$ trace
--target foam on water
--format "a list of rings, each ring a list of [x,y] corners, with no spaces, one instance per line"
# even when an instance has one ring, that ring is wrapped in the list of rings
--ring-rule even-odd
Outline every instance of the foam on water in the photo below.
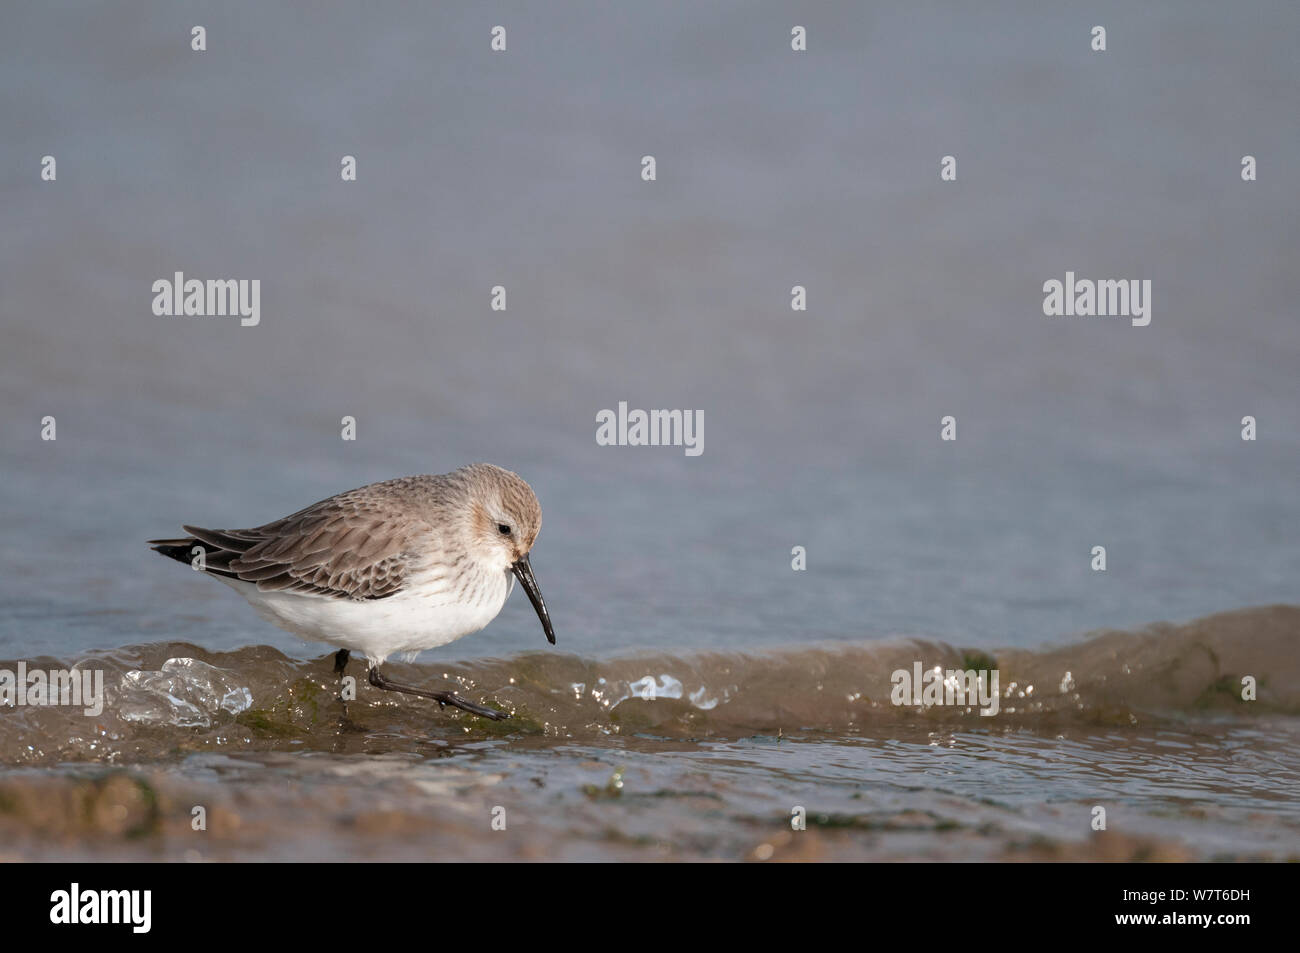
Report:
[[[1100,633],[1050,651],[981,651],[921,641],[830,645],[762,654],[700,653],[593,660],[546,652],[451,665],[398,666],[405,681],[454,684],[461,694],[509,709],[514,718],[499,725],[364,686],[344,711],[327,657],[301,662],[265,646],[211,654],[180,642],[133,646],[80,658],[79,667],[104,668],[107,705],[97,719],[66,708],[28,707],[0,710],[0,756],[9,767],[0,784],[0,856],[171,859],[612,859],[679,858],[824,859],[1300,859],[1300,813],[1293,794],[1300,782],[1300,607],[1273,606],[1219,614],[1189,624]],[[916,663],[947,668],[995,665],[1001,673],[1001,711],[993,718],[966,707],[891,705],[890,673]],[[208,810],[210,831],[196,841],[188,822],[194,804]],[[492,833],[489,820],[501,806],[514,821],[509,838]],[[1240,678],[1258,680],[1258,701],[1241,701]],[[1110,812],[1106,833],[1089,828],[1097,804]],[[797,807],[807,814],[808,831],[792,833],[789,820]],[[34,659],[28,667],[58,668],[58,659]]]
[[[1136,632],[1103,632],[1060,648],[1037,652],[1018,649],[987,651],[913,640],[824,645],[756,654],[633,655],[600,661],[549,651],[446,665],[387,666],[405,681],[434,687],[448,684],[466,697],[511,711],[512,719],[497,725],[414,698],[376,691],[365,684],[363,662],[354,662],[349,673],[360,681],[359,698],[344,709],[328,657],[299,661],[266,646],[213,654],[179,642],[131,647],[75,659],[78,669],[104,669],[107,705],[100,719],[87,719],[78,707],[11,707],[0,720],[0,756],[6,763],[49,763],[84,757],[150,759],[170,750],[173,738],[139,732],[139,728],[182,728],[187,747],[220,746],[256,751],[281,747],[287,735],[308,748],[332,750],[341,724],[352,719],[417,738],[542,736],[559,740],[643,733],[672,738],[735,738],[756,733],[813,731],[887,736],[894,726],[910,724],[1051,730],[1067,726],[1130,726],[1213,714],[1253,720],[1266,714],[1300,715],[1300,607],[1278,606],[1224,613],[1183,625],[1158,624]],[[970,705],[921,706],[895,703],[893,672],[926,669],[999,671],[999,712],[990,720]],[[1256,680],[1257,698],[1242,700],[1243,678]],[[60,668],[67,663],[43,658],[27,667]]]

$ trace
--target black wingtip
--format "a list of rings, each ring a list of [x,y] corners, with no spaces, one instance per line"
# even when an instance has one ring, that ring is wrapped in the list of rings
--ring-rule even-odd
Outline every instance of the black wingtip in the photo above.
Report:
[[[148,542],[152,550],[164,556],[183,563],[189,564],[192,558],[191,549],[197,541],[192,539],[150,540]]]

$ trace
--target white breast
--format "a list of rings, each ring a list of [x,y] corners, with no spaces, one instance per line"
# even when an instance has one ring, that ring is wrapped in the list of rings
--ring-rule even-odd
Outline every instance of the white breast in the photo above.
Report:
[[[413,657],[419,651],[447,644],[483,628],[497,616],[513,586],[514,578],[510,573],[484,572],[457,586],[435,578],[414,579],[409,587],[390,597],[378,600],[354,601],[308,594],[258,590],[255,585],[240,581],[222,579],[240,592],[263,618],[307,640],[327,643],[362,655],[376,665],[395,653]]]

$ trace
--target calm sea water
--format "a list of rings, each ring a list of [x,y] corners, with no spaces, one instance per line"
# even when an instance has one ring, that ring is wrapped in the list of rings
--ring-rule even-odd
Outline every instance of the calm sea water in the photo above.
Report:
[[[115,657],[114,671],[160,671],[167,658],[206,658],[254,693],[252,712],[286,702],[257,660],[293,658],[285,678],[326,680],[318,650],[259,621],[233,593],[151,554],[142,540],[197,525],[255,525],[365,482],[485,460],[519,471],[538,490],[546,520],[533,560],[559,635],[557,658],[587,665],[724,652],[748,659],[829,642],[854,647],[897,636],[989,651],[1076,646],[1081,633],[1299,600],[1300,326],[1296,306],[1298,14],[1295,5],[1109,4],[1079,14],[1027,5],[831,4],[799,13],[811,51],[791,54],[785,4],[503,4],[489,12],[384,2],[305,17],[288,6],[248,2],[213,9],[156,3],[125,10],[46,4],[7,11],[0,35],[0,399],[0,659]],[[1134,758],[1191,793],[1224,789],[1221,816],[1169,837],[1206,857],[1269,792],[1228,784],[1236,755],[1263,729],[1253,721],[1196,733],[1192,689],[1166,725],[1205,759],[1175,760],[1134,736]],[[758,785],[813,783],[819,750],[744,739],[816,724],[808,717],[729,719],[717,747],[682,752],[685,778],[725,760]],[[896,724],[877,736],[852,719],[829,721],[846,774],[899,771],[888,781],[945,796],[926,730]],[[1152,323],[1043,317],[1041,283],[1065,275],[1153,280]],[[262,280],[261,323],[152,315],[152,282],[175,273]],[[245,773],[173,757],[189,730],[160,721],[109,726],[114,763],[167,762],[161,784],[238,790]],[[596,446],[595,413],[619,405],[702,410],[705,452]],[[35,762],[36,785],[82,783],[59,772],[94,772],[104,751],[68,742],[58,719],[5,735],[5,763]],[[429,680],[452,664],[546,649],[529,604],[518,594],[487,631],[422,659]],[[546,743],[496,735],[458,757],[475,782],[537,771]],[[389,755],[426,771],[418,709],[385,735],[383,709],[364,720],[379,741],[340,744],[342,766]],[[1057,742],[1055,727],[1018,722],[1060,765],[1078,758],[1108,773],[1105,734]],[[614,729],[584,738],[573,758],[615,771]],[[656,810],[660,833],[707,819],[707,799]],[[1274,634],[1253,661],[1279,671],[1295,642]],[[326,771],[287,742],[275,772]],[[1010,771],[1018,741],[1002,740],[974,759]],[[297,740],[323,758],[336,734],[314,721]],[[1266,826],[1243,840],[1297,845],[1291,814],[1288,839]],[[974,857],[930,833],[914,849]],[[1032,777],[1073,797],[1071,770]],[[488,52],[489,28],[507,25],[508,53]],[[1088,51],[1092,23],[1107,25],[1109,50]],[[646,740],[645,771],[675,771]],[[1258,157],[1259,182],[1240,182],[1243,154]],[[281,748],[235,720],[251,733],[249,757]],[[188,50],[192,24],[208,28],[208,51]],[[957,157],[958,181],[939,182],[939,158]],[[939,419],[957,416],[958,441],[939,441]],[[339,181],[342,155],[357,156],[358,181]],[[682,672],[651,662],[624,681]],[[789,310],[794,284],[808,288],[808,312]],[[1257,417],[1260,440],[1240,440],[1242,416]],[[1094,545],[1107,547],[1108,572],[1088,569]],[[37,176],[45,154],[58,159],[56,183]],[[506,313],[488,307],[496,284],[509,289]],[[658,181],[639,180],[645,154],[657,157]],[[357,418],[358,440],[339,440],[342,416]],[[808,571],[791,571],[791,547],[806,547]],[[57,418],[58,440],[39,440],[43,416]],[[747,833],[715,851],[739,855]]]

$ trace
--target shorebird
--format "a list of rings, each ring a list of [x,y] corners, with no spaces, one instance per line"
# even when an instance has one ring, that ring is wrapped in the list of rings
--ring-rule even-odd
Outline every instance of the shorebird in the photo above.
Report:
[[[368,659],[368,682],[376,688],[426,697],[492,720],[505,719],[507,714],[469,702],[449,691],[432,691],[394,683],[379,668],[391,654],[412,658],[420,651],[449,643],[483,628],[499,613],[517,578],[538,614],[549,643],[556,643],[551,621],[528,559],[541,525],[541,508],[532,489],[518,474],[481,462],[446,474],[397,478],[340,493],[283,518],[252,529],[214,530],[185,525],[188,537],[148,541],[155,551],[207,573],[238,590],[265,619],[306,639],[336,646],[335,672],[342,676],[352,651]]]

